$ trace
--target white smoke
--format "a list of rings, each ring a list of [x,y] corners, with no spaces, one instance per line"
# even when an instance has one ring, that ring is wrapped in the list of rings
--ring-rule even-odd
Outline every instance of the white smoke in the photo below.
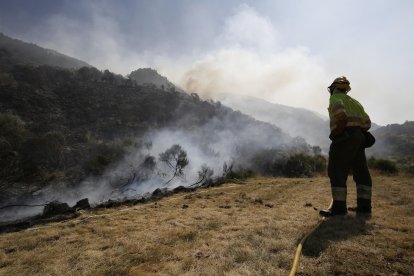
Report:
[[[185,73],[181,82],[183,87],[188,91],[197,93],[204,97],[211,98],[216,98],[219,94],[226,93],[255,96],[269,101],[298,107],[305,106],[314,110],[320,112],[327,101],[327,93],[321,92],[326,90],[323,86],[326,76],[321,68],[309,57],[304,49],[291,49],[278,53],[262,56],[254,51],[243,49],[222,49],[195,63],[191,69]]]
[[[89,178],[80,183],[73,186],[68,186],[64,183],[55,183],[38,191],[30,197],[17,203],[22,204],[39,204],[56,200],[67,203],[72,207],[79,199],[88,198],[91,204],[95,205],[111,199],[120,200],[131,198],[147,197],[157,188],[173,189],[178,186],[191,186],[200,182],[199,172],[206,167],[212,172],[210,178],[214,181],[223,176],[223,164],[233,164],[234,172],[241,168],[252,168],[254,164],[253,158],[263,150],[277,149],[285,155],[295,150],[304,151],[309,149],[307,144],[301,139],[293,139],[277,128],[232,111],[217,104],[218,112],[225,112],[220,118],[212,117],[196,128],[187,128],[191,125],[187,121],[199,116],[194,114],[189,114],[174,125],[163,129],[151,131],[136,139],[136,147],[132,146],[122,160],[108,168],[102,176]],[[160,154],[171,148],[174,145],[180,145],[187,155],[188,165],[184,168],[182,176],[178,176],[169,182],[173,175],[172,171],[168,169],[160,159]],[[14,219],[39,212],[41,208],[33,209],[19,209],[0,211],[0,220]],[[142,165],[150,155],[156,164],[154,169],[146,170]]]
[[[278,46],[278,33],[269,18],[260,15],[255,11],[256,10],[245,4],[241,4],[235,11],[233,15],[226,19],[223,30],[217,37],[215,42],[220,49],[224,45],[231,48],[244,48],[251,49],[257,52],[265,53],[274,52]]]
[[[289,151],[289,147],[306,144],[301,140],[297,145],[291,144],[293,139],[274,128],[267,129],[252,122],[234,122],[230,116],[221,121],[215,118],[196,129],[188,129],[177,127],[148,132],[139,144],[150,145],[133,149],[118,164],[108,169],[104,175],[98,179],[94,178],[89,179],[79,185],[73,192],[72,198],[68,197],[68,193],[57,199],[73,203],[83,197],[88,197],[91,202],[95,204],[112,198],[124,198],[145,196],[158,188],[166,188],[171,189],[178,186],[190,186],[196,184],[199,180],[199,172],[203,166],[207,166],[213,172],[212,181],[223,175],[223,164],[235,164],[235,169],[240,166],[251,167],[250,158],[261,150],[274,148]],[[175,177],[173,181],[167,183],[172,174],[159,159],[159,155],[174,145],[180,145],[187,154],[189,162],[184,169],[184,175],[180,177]],[[144,179],[138,177],[134,178],[135,173],[142,173],[141,165],[148,156],[154,157],[157,163],[156,168]],[[56,193],[48,191],[44,194],[48,196]],[[123,188],[117,191],[120,183]]]
[[[299,107],[306,107],[318,112],[324,112],[327,100],[325,87],[331,78],[326,73],[315,57],[311,57],[309,50],[304,47],[281,49],[278,40],[278,32],[269,19],[258,14],[254,9],[247,5],[241,5],[232,16],[227,19],[222,32],[216,39],[216,44],[220,46],[201,57],[193,63],[180,79],[179,83],[188,91],[197,93],[204,97],[215,98],[221,93],[228,93],[253,96],[273,102]]]
[[[63,15],[56,15],[48,19],[49,39],[43,45],[80,58],[102,69],[108,69],[118,73],[127,74],[138,68],[147,67],[154,68],[180,86],[207,98],[214,98],[217,93],[229,93],[255,96],[272,102],[299,107],[304,107],[324,114],[327,101],[325,92],[327,84],[331,81],[333,76],[328,76],[316,57],[312,56],[309,50],[305,47],[282,48],[280,42],[282,38],[270,19],[260,14],[251,6],[243,4],[236,8],[233,14],[225,20],[222,30],[216,34],[212,42],[208,42],[211,46],[203,50],[195,50],[180,56],[168,54],[159,44],[143,51],[137,51],[127,43],[127,39],[119,23],[107,13],[108,7],[90,3],[84,6],[90,13],[90,22],[80,22]]]
[[[85,1],[75,4],[63,4],[62,11],[40,21],[39,25],[31,26],[23,39],[34,42],[84,60],[101,69],[109,69],[117,73],[127,74],[138,68],[149,67],[156,69],[172,81],[182,86],[189,85],[195,92],[204,93],[207,86],[227,91],[246,94],[247,88],[252,88],[249,93],[271,102],[310,109],[325,115],[327,102],[326,88],[335,77],[345,74],[351,80],[352,92],[362,103],[375,122],[384,124],[412,120],[410,89],[406,87],[412,55],[410,50],[414,40],[405,34],[414,19],[406,14],[412,5],[407,3],[396,6],[386,2],[375,5],[365,1],[318,3],[304,3],[296,4],[271,0],[238,5],[228,2],[194,2],[181,5],[160,2],[142,3],[138,1],[122,6],[110,1]],[[202,76],[214,76],[206,85],[196,78]],[[82,11],[80,16],[67,11],[74,7]],[[339,20],[337,15],[346,11],[347,21]],[[136,16],[126,11],[138,10]],[[132,17],[125,21],[125,13]],[[398,97],[393,96],[398,90]]]

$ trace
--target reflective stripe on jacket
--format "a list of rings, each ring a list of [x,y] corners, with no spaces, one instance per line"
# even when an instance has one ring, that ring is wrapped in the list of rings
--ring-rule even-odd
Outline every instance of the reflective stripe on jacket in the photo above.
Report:
[[[334,92],[330,98],[330,103],[328,108],[330,120],[330,127],[332,132],[337,126],[339,121],[346,120],[346,126],[349,127],[354,126],[358,126],[367,131],[371,126],[371,122],[369,117],[365,111],[360,103],[356,100],[344,93]]]

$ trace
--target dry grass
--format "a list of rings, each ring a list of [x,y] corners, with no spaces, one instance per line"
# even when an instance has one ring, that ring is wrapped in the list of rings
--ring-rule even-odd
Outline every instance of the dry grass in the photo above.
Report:
[[[46,225],[20,232],[0,235],[0,275],[198,275],[287,275],[290,270],[297,243],[318,221],[318,213],[311,207],[304,207],[307,202],[316,207],[327,207],[330,195],[327,177],[308,179],[263,178],[250,180],[244,185],[228,184],[221,187],[199,190],[193,193],[176,195],[159,201],[135,206],[85,212],[78,219]],[[301,275],[345,274],[350,275],[414,275],[414,189],[413,178],[375,176],[374,181],[374,213],[371,219],[356,218],[352,213],[346,217],[328,220],[311,236],[305,246],[299,269]],[[355,201],[355,188],[350,184],[349,202]]]

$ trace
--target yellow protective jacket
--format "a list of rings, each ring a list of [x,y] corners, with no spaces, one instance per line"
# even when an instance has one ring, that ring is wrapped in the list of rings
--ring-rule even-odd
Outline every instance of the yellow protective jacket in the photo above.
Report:
[[[352,127],[357,126],[366,131],[371,127],[371,122],[369,117],[360,103],[356,100],[349,96],[345,93],[334,91],[330,98],[328,112],[329,110],[330,124],[331,134],[336,135],[340,133],[347,127]]]

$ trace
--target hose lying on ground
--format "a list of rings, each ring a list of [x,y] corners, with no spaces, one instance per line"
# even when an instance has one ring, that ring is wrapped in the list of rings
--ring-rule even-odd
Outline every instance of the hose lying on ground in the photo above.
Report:
[[[326,217],[323,217],[322,220],[320,220],[314,228],[304,236],[298,245],[296,252],[291,270],[289,274],[289,276],[293,276],[297,274],[296,273],[298,267],[299,261],[301,254],[303,245],[308,237],[325,221]]]

